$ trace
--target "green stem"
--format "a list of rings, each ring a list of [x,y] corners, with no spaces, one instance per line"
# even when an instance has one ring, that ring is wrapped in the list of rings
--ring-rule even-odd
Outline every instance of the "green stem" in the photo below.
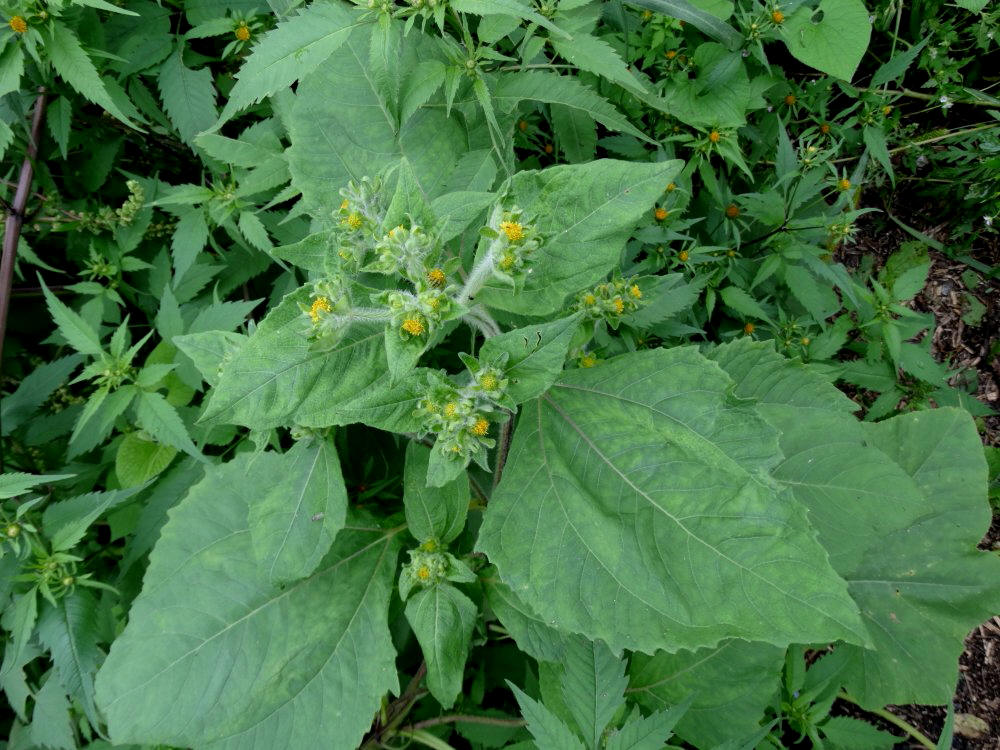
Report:
[[[934,95],[915,91],[905,88],[896,90],[884,89],[859,88],[858,91],[890,95],[895,95],[927,101],[937,101],[938,97]],[[988,102],[968,99],[959,99],[952,102],[954,105],[962,104],[976,106],[994,107],[995,105]]]
[[[884,709],[871,709],[862,707],[858,701],[842,690],[838,695],[839,698],[883,719],[891,724],[904,731],[920,744],[929,750],[936,750],[936,745],[925,735],[916,728],[901,718]]]
[[[502,718],[477,715],[451,714],[420,721],[406,727],[399,731],[415,731],[434,726],[451,723],[469,723],[495,726],[512,727],[520,727],[525,725],[524,719],[516,718]]]

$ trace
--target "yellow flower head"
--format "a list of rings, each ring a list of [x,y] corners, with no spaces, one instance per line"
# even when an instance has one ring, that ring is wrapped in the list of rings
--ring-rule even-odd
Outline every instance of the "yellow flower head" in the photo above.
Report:
[[[666,191],[669,192],[673,192],[676,188],[677,187],[675,183],[674,182],[670,182],[666,187]]]
[[[638,285],[634,284],[630,287],[629,292],[633,297],[637,299],[641,299],[642,293]]]
[[[830,125],[827,123],[823,123],[820,127],[820,132],[825,135],[829,133],[831,129]]]
[[[850,189],[851,185],[850,179],[843,178],[838,181],[837,186],[840,190],[846,190]]]
[[[427,565],[423,565],[418,568],[416,573],[417,577],[422,581],[427,581],[430,577],[430,570]]]
[[[585,354],[580,360],[581,367],[586,368],[591,368],[596,364],[597,360],[592,354]]]
[[[621,297],[616,297],[612,300],[612,304],[617,315],[618,314],[622,314],[624,310],[624,303]]]
[[[9,21],[9,26],[15,33],[22,34],[26,32],[28,27],[24,18],[19,15],[13,15]]]
[[[811,341],[809,337],[803,337],[801,340],[801,344],[804,346],[809,346],[809,345]]]
[[[682,262],[686,262],[689,258],[689,254],[687,250],[683,250],[678,253],[678,259]]]
[[[892,111],[893,107],[891,105],[887,105],[883,107],[882,112],[884,116],[888,116]]]
[[[353,231],[355,231],[361,228],[363,221],[361,215],[357,212],[353,212],[345,219],[346,226]]]
[[[749,335],[753,333],[755,329],[755,325],[751,322],[747,322],[743,328],[745,334]]]
[[[522,224],[515,222],[505,221],[500,223],[500,228],[510,242],[514,243],[519,242],[523,239],[524,234]]]
[[[789,106],[795,105],[796,98],[793,94],[789,94],[784,97],[784,103]]]
[[[250,39],[251,33],[249,27],[244,23],[240,23],[240,25],[236,28],[235,33],[235,38],[241,41],[246,41]]]
[[[657,221],[662,221],[666,219],[669,214],[667,210],[661,207],[657,207],[654,211],[654,216]]]
[[[711,143],[719,143],[721,136],[718,131],[713,129],[710,133],[708,137]]]
[[[427,300],[428,307],[435,311],[439,308],[441,300],[437,297],[432,297]]]
[[[344,199],[341,204],[340,206],[340,210],[344,210],[348,209],[349,205],[349,201],[348,199]]]
[[[488,373],[482,377],[479,382],[480,386],[485,390],[490,391],[495,391],[499,385],[497,378],[492,373]]]
[[[487,435],[489,428],[489,422],[484,418],[480,417],[474,424],[470,431],[475,435],[481,437]]]
[[[456,414],[457,410],[457,404],[454,402],[448,402],[444,408],[444,413],[445,417],[449,418],[453,418]]]
[[[677,51],[672,49],[666,52],[665,55],[668,60],[670,60],[674,59],[677,55]]]
[[[411,317],[404,320],[401,327],[403,331],[414,337],[420,336],[424,333],[425,329],[424,323],[418,318],[414,317]]]
[[[774,10],[771,15],[771,19],[774,23],[779,25],[782,24],[785,19],[783,13],[779,10]]]
[[[436,287],[441,287],[445,284],[446,276],[444,272],[439,268],[434,268],[427,272],[427,278],[430,284]]]
[[[500,266],[502,270],[510,270],[514,265],[516,261],[516,256],[512,253],[508,252],[503,254],[500,261]]]
[[[587,293],[583,299],[584,304],[588,306],[593,306],[596,302],[596,297],[591,293]]]
[[[324,296],[320,296],[313,301],[308,314],[312,322],[315,323],[319,322],[322,312],[330,312],[332,308],[328,299]]]
[[[735,204],[730,203],[725,210],[725,214],[728,218],[733,219],[740,215],[740,211],[739,207]]]
[[[431,552],[436,552],[439,546],[436,539],[431,538],[426,540],[420,545],[420,549],[424,551]]]

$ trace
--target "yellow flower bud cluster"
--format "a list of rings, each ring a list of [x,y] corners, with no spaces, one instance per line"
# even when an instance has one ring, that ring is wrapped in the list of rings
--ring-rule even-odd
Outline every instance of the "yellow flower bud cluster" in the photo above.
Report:
[[[578,298],[577,308],[593,319],[605,318],[611,320],[615,320],[636,310],[644,303],[642,290],[636,281],[617,278],[609,282],[600,284],[593,288],[582,293]]]

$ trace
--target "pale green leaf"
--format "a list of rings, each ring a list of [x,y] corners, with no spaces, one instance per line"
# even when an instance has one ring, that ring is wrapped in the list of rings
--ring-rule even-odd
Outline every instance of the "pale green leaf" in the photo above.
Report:
[[[45,48],[56,72],[74,89],[88,100],[101,106],[112,115],[126,124],[131,125],[128,119],[114,103],[103,83],[94,64],[81,45],[75,33],[59,21],[52,23]]]
[[[97,701],[106,716],[112,741],[232,750],[294,750],[305,747],[357,747],[386,691],[398,691],[393,648],[386,620],[397,551],[394,532],[348,524],[312,576],[282,587],[273,584],[257,560],[247,519],[256,489],[245,479],[254,456],[246,454],[210,470],[173,511],[151,556],[142,592],[133,603],[125,632],[115,641],[97,679]]]
[[[464,671],[472,634],[478,612],[476,605],[455,587],[444,582],[419,591],[406,602],[405,614],[420,644],[427,667],[427,686],[433,696],[446,709],[450,708],[461,691]]]
[[[782,35],[790,53],[800,61],[816,69],[849,82],[852,78],[868,46],[871,33],[871,25],[868,12],[862,0],[822,0],[816,8],[803,4],[789,15],[782,26]]]
[[[553,129],[559,147],[565,154],[567,160],[571,163],[584,163],[594,160],[597,143],[597,130],[595,120],[588,114],[580,110],[567,107],[563,105],[555,104],[550,105]]]
[[[161,66],[158,78],[158,85],[166,113],[183,141],[189,145],[194,143],[194,137],[199,133],[213,126],[216,120],[215,90],[210,69],[206,67],[196,70],[191,70],[184,65],[182,57],[184,45],[180,43],[176,50]]]
[[[743,37],[737,30],[714,15],[697,7],[686,0],[630,0],[631,3],[689,23],[700,31],[722,43],[731,49],[738,49],[743,43]]]
[[[16,497],[43,483],[54,481],[75,476],[71,474],[55,475],[34,475],[20,472],[0,474],[0,500]]]
[[[623,647],[646,651],[711,646],[731,636],[783,645],[793,642],[819,642],[838,638],[861,643],[868,641],[856,608],[813,535],[803,508],[765,475],[780,459],[776,432],[747,406],[734,403],[727,394],[733,382],[716,366],[688,347],[627,354],[593,369],[567,371],[546,395],[523,408],[503,477],[486,510],[478,544],[514,591],[549,623],[606,642],[614,651]]]
[[[526,721],[527,725],[539,748],[547,750],[585,750],[585,746],[573,732],[558,718],[554,715],[542,704],[536,701],[524,693],[512,683],[508,682],[509,686],[514,693]]]
[[[45,283],[39,278],[49,311],[61,334],[72,347],[81,353],[96,356],[100,355],[103,351],[98,335],[94,328],[77,313],[63,303],[50,291]]]
[[[610,44],[599,38],[587,34],[577,33],[570,39],[552,38],[550,42],[557,53],[576,67],[598,75],[631,91],[644,91],[646,87],[630,72],[626,64]]]
[[[506,355],[506,361],[501,365],[505,375],[510,381],[505,393],[518,404],[539,396],[551,386],[563,368],[572,337],[580,323],[580,315],[572,315],[552,322],[518,328],[487,339],[480,350],[479,358],[483,364],[500,366],[502,355]]]
[[[146,439],[135,432],[126,435],[119,445],[115,458],[115,474],[122,487],[135,487],[158,475],[169,466],[178,451],[174,446]]]
[[[35,702],[29,734],[33,745],[55,750],[76,750],[77,746],[70,718],[70,704],[55,671],[51,671],[45,683],[35,695]]]
[[[420,542],[432,539],[444,544],[452,541],[463,531],[470,501],[469,481],[463,470],[457,479],[440,487],[428,487],[426,481],[430,449],[414,440],[407,445],[404,475],[404,509],[410,533]]]
[[[120,504],[135,494],[136,490],[127,489],[107,492],[94,492],[81,495],[52,504],[46,508],[42,518],[45,532],[49,539],[54,551],[65,551],[76,545],[82,538],[87,529],[102,515],[110,509]]]
[[[78,354],[58,358],[40,365],[23,378],[15,391],[0,400],[0,424],[4,436],[8,435],[27,420],[69,376],[79,365],[82,359]]]
[[[46,606],[39,619],[37,632],[39,640],[49,652],[60,681],[70,695],[82,705],[92,726],[99,726],[100,721],[94,699],[94,678],[104,655],[99,646],[98,607],[95,598],[85,589],[78,589],[60,599],[56,607]]]
[[[667,710],[657,711],[646,717],[630,719],[621,729],[610,735],[605,746],[606,750],[661,750],[672,734],[673,729],[688,709],[691,702],[690,698]]]
[[[562,666],[562,694],[566,707],[589,747],[598,749],[603,731],[617,711],[624,703],[624,692],[628,684],[625,674],[625,661],[614,656],[605,644],[578,637],[567,640]]]
[[[140,392],[136,413],[137,423],[158,441],[171,446],[201,460],[205,460],[193,443],[183,422],[174,407],[169,404],[163,395],[155,392]]]

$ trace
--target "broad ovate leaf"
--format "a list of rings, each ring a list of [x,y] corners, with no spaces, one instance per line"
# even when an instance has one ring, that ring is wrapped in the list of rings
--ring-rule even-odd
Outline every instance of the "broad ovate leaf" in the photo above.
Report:
[[[291,750],[310,746],[353,747],[360,741],[387,690],[399,690],[387,617],[397,552],[396,533],[359,521],[346,527],[310,577],[283,586],[273,583],[256,555],[248,517],[260,494],[248,477],[255,456],[247,452],[210,470],[172,512],[150,559],[142,591],[132,605],[126,630],[116,639],[97,679],[97,702],[107,719],[110,738],[115,744],[136,743],[228,750]]]
[[[804,508],[767,475],[780,460],[777,433],[748,404],[730,397],[731,379],[691,347],[628,354],[594,368],[566,372],[547,394],[524,406],[503,477],[485,514],[478,545],[497,567],[504,582],[550,625],[603,640],[615,651],[625,648],[647,652],[711,646],[731,636],[781,645],[842,639],[863,644],[868,640],[855,606],[808,523]]]
[[[539,171],[520,172],[512,179],[508,193],[509,201],[524,210],[525,216],[532,219],[545,238],[541,248],[531,256],[529,275],[523,289],[516,289],[499,280],[490,280],[475,298],[489,306],[527,315],[542,316],[558,310],[567,295],[595,283],[604,277],[618,260],[627,239],[641,217],[651,210],[671,179],[679,172],[682,162],[637,163],[606,159],[582,165],[558,166]]]
[[[782,35],[791,54],[807,65],[830,75],[850,81],[867,49],[871,33],[871,23],[868,12],[862,0],[821,0],[817,8],[803,3],[784,22]]]

